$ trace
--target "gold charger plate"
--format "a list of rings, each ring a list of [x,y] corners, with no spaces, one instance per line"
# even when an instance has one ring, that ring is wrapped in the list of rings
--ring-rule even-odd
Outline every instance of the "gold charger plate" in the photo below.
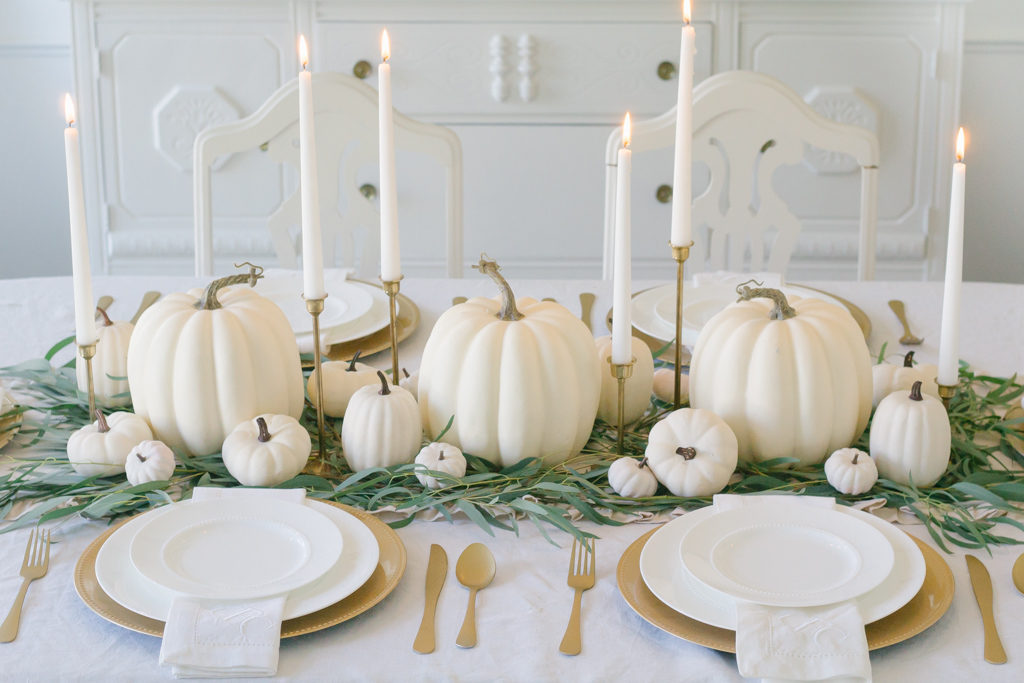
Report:
[[[340,601],[311,614],[283,621],[281,637],[288,638],[325,629],[350,619],[372,608],[392,592],[403,575],[406,567],[406,551],[397,533],[388,526],[368,513],[346,505],[322,500],[355,516],[372,531],[380,547],[380,556],[378,565],[368,580],[352,594]],[[118,528],[134,518],[129,518],[105,531],[88,546],[76,564],[74,579],[76,590],[85,604],[102,618],[133,631],[158,637],[163,635],[164,622],[140,615],[120,605],[107,595],[98,582],[95,571],[97,554],[104,543]]]
[[[660,526],[642,535],[624,551],[617,568],[617,580],[620,591],[631,608],[646,621],[658,628],[681,639],[724,652],[735,653],[735,632],[706,624],[677,612],[660,601],[650,592],[640,573],[640,556],[644,545]],[[952,571],[940,555],[923,541],[911,536],[922,552],[926,567],[925,581],[918,593],[904,606],[892,614],[865,627],[869,649],[874,650],[904,641],[926,630],[939,620],[948,609],[953,599],[954,583]]]

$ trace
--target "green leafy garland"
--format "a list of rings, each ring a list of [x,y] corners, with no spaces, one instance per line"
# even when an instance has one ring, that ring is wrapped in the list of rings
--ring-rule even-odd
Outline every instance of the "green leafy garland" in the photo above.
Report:
[[[547,539],[550,526],[576,536],[592,536],[573,525],[571,509],[587,520],[608,525],[622,525],[611,513],[669,512],[677,508],[692,509],[710,505],[711,497],[685,498],[665,494],[636,499],[620,497],[608,487],[607,468],[616,457],[616,429],[598,421],[583,452],[563,464],[547,467],[534,458],[503,468],[468,454],[467,474],[459,479],[438,471],[430,474],[450,484],[439,490],[426,489],[417,481],[412,464],[370,469],[353,474],[338,455],[332,463],[333,477],[300,474],[280,487],[305,487],[311,497],[340,502],[371,511],[390,506],[405,517],[391,524],[397,528],[411,523],[418,512],[433,511],[449,519],[459,510],[491,536],[496,528],[518,533],[521,519],[535,524]],[[726,492],[834,496],[845,504],[883,498],[887,507],[907,509],[926,525],[937,545],[948,551],[950,544],[973,549],[1019,541],[997,533],[1001,524],[1024,530],[1024,524],[1004,514],[979,520],[972,508],[994,509],[1000,513],[1024,510],[1024,411],[1014,407],[1024,392],[1024,386],[1015,379],[977,375],[962,364],[959,387],[949,410],[953,433],[951,462],[946,474],[931,488],[917,488],[882,479],[867,493],[857,496],[839,495],[826,481],[822,465],[794,467],[795,459],[781,458],[755,464],[741,462]],[[0,520],[5,520],[16,502],[28,502],[32,506],[0,527],[0,533],[77,514],[93,519],[112,518],[190,497],[194,486],[237,486],[219,456],[181,457],[171,480],[131,486],[123,478],[80,477],[67,460],[66,445],[70,432],[91,421],[84,396],[77,391],[73,360],[59,368],[52,365],[52,358],[73,340],[69,337],[56,345],[43,358],[0,369],[0,376],[14,381],[29,405],[18,408],[23,423],[13,442],[32,451],[7,458],[14,461],[0,478]],[[625,434],[626,455],[642,458],[650,428],[672,408],[654,398],[650,410]],[[315,414],[308,402],[303,420],[315,438]],[[339,422],[327,424],[329,443],[340,443]],[[855,445],[866,449],[867,430]]]

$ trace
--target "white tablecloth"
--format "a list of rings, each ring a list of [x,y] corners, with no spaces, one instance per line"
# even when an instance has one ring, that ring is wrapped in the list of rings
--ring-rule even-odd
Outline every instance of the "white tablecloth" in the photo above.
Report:
[[[549,545],[531,525],[523,525],[520,539],[499,530],[493,539],[473,524],[461,519],[454,524],[418,522],[398,531],[409,553],[405,577],[393,594],[369,613],[326,631],[285,641],[281,647],[280,680],[355,680],[560,681],[663,680],[716,681],[739,680],[734,657],[681,641],[652,627],[631,611],[619,594],[614,580],[617,561],[625,547],[650,527],[590,527],[599,534],[597,586],[583,598],[583,654],[568,658],[557,653],[573,597],[565,584],[569,538],[555,534],[562,548]],[[73,565],[84,548],[105,528],[105,524],[74,519],[56,527],[49,575],[31,586],[25,604],[20,635],[13,644],[0,645],[0,680],[168,680],[169,672],[156,666],[160,640],[126,631],[95,616],[77,599],[72,582]],[[1003,546],[984,558],[995,584],[996,618],[1010,662],[998,667],[982,661],[982,623],[969,585],[962,553],[947,557],[958,583],[953,605],[941,621],[918,638],[872,653],[875,681],[1017,681],[1024,678],[1024,597],[1016,593],[1010,579],[1011,564],[1021,550]],[[1024,371],[1024,286],[971,283],[964,285],[961,355],[982,370],[1004,375]],[[0,280],[0,312],[5,326],[0,338],[0,366],[39,356],[74,327],[69,278]],[[941,302],[941,283],[874,283],[824,282],[812,284],[850,299],[869,314],[874,328],[869,343],[875,353],[885,340],[896,353],[901,329],[885,302],[894,296],[905,300],[914,331],[926,339],[917,354],[921,361],[935,361]],[[409,278],[401,289],[419,305],[423,317],[418,331],[401,346],[402,365],[414,369],[433,322],[456,295],[492,294],[493,287],[484,279],[432,280]],[[495,554],[498,569],[495,582],[478,596],[478,646],[470,651],[454,646],[468,594],[454,579],[454,566],[461,549],[475,541],[485,542]],[[417,655],[411,647],[420,620],[429,544],[440,543],[449,554],[449,573],[437,611],[438,649],[432,655]],[[174,291],[196,283],[191,277],[97,277],[94,293],[114,295],[113,318],[129,318],[145,290]],[[611,303],[608,284],[594,281],[512,281],[518,296],[553,297],[577,312],[579,292],[598,293],[594,314],[596,328]],[[0,536],[0,617],[21,585],[18,576],[27,530]],[[921,538],[928,538],[922,527],[904,527]],[[390,360],[386,354],[371,359],[383,368]]]

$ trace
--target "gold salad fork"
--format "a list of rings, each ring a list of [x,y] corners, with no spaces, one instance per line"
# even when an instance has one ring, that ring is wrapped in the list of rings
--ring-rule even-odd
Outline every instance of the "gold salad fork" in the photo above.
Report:
[[[559,649],[561,653],[569,655],[578,655],[581,650],[581,636],[580,613],[582,593],[595,585],[596,567],[596,539],[585,540],[581,543],[578,539],[574,539],[567,583],[575,592],[574,602],[570,619]]]
[[[41,578],[47,573],[49,560],[50,538],[50,531],[44,532],[38,528],[33,530],[28,542],[20,574],[24,580],[13,605],[6,619],[0,626],[0,643],[12,642],[17,636],[19,628],[22,605],[29,585],[33,580]]]

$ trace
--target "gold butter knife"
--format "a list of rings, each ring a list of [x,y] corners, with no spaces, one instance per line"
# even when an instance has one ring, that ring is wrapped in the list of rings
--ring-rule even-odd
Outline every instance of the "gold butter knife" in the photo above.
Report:
[[[995,664],[1007,663],[1007,657],[996,628],[993,611],[993,590],[990,575],[983,563],[973,555],[965,555],[973,590],[982,616],[984,628],[984,657],[987,662]]]
[[[446,578],[448,563],[446,552],[442,547],[436,544],[431,544],[426,579],[426,591],[424,611],[420,627],[414,642],[413,647],[416,652],[425,654],[433,652],[435,648],[435,614],[438,598]]]

